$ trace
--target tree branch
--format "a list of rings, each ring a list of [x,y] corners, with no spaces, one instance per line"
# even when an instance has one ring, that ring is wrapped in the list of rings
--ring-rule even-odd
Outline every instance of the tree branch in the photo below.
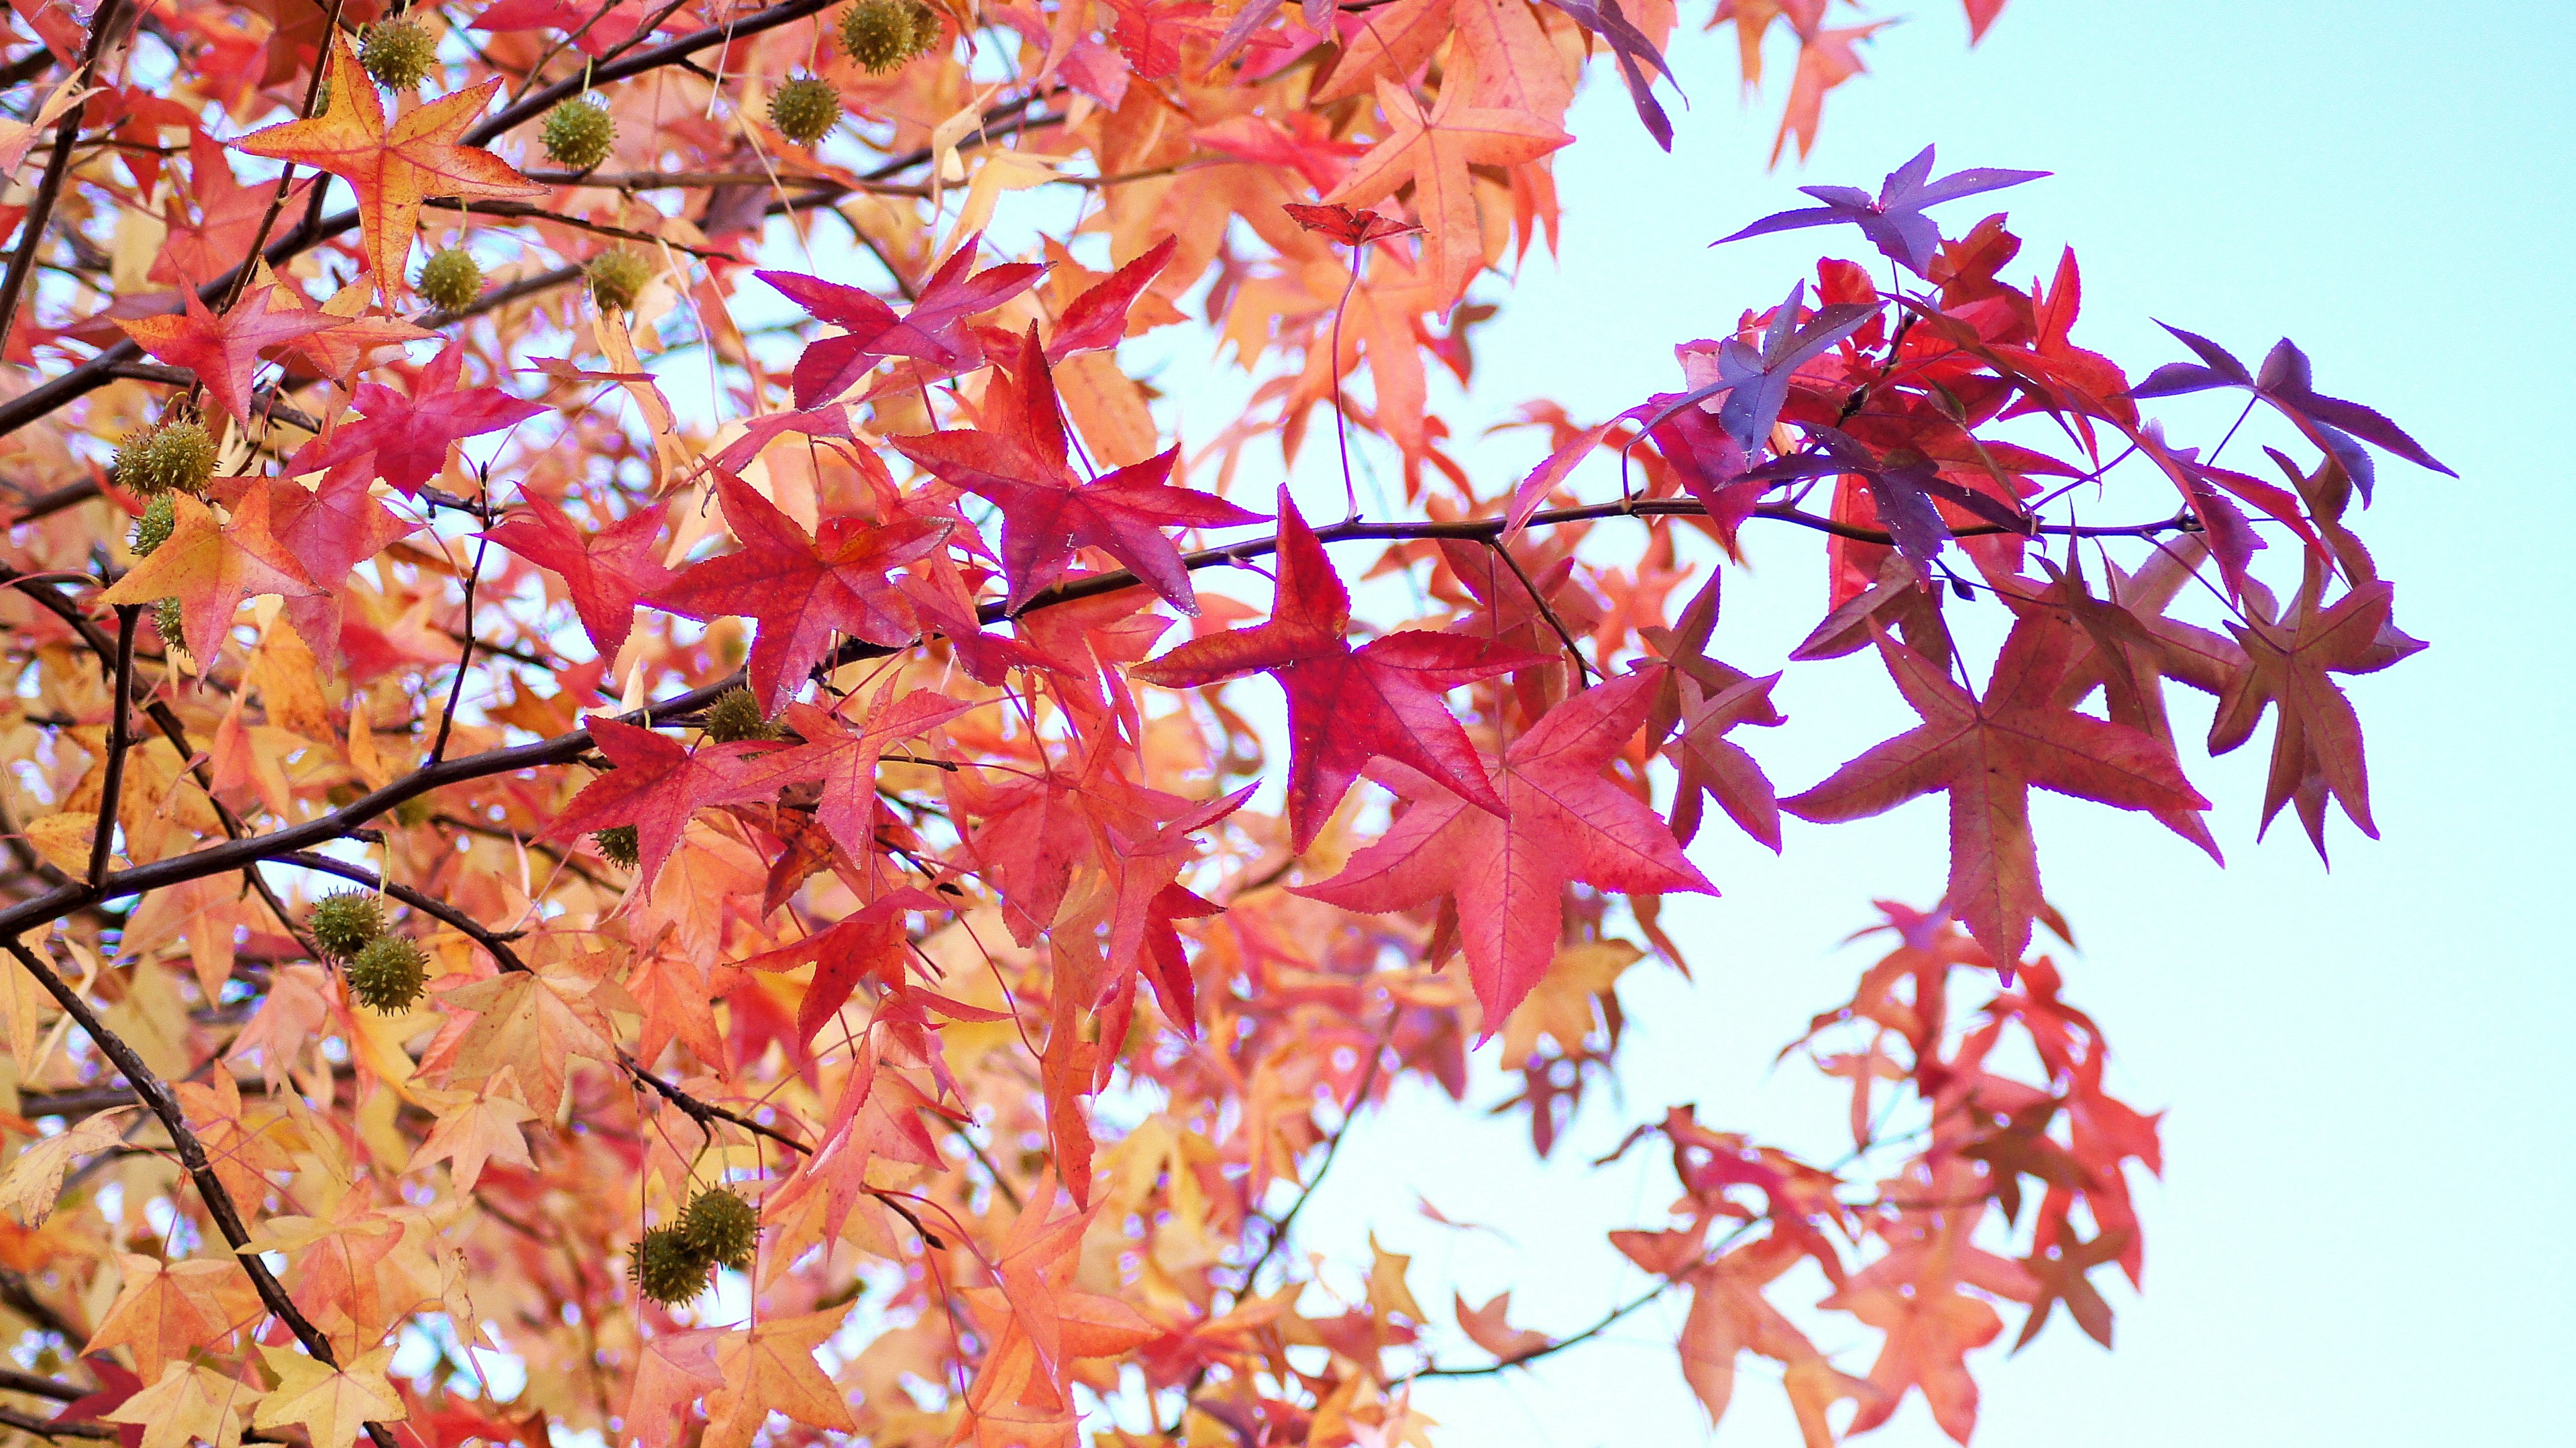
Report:
[[[312,1358],[335,1369],[340,1365],[330,1341],[306,1316],[258,1254],[244,1250],[252,1239],[248,1226],[171,1091],[150,1067],[46,961],[25,946],[14,930],[0,936],[0,942],[73,1019],[97,1049],[113,1063],[170,1136],[181,1163],[212,1218],[269,1312],[286,1325]],[[363,1425],[377,1448],[397,1448],[393,1435],[379,1423]]]

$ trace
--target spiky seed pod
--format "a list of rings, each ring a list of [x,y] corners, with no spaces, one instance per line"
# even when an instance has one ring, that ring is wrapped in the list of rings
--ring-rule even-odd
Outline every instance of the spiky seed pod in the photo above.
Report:
[[[425,955],[415,943],[405,937],[384,935],[367,944],[347,966],[345,972],[352,997],[373,1011],[389,1014],[409,1009],[422,995],[426,980]]]
[[[215,443],[201,423],[180,418],[130,436],[117,449],[111,467],[117,484],[136,495],[149,496],[177,491],[201,494],[213,474],[216,461]]]
[[[838,92],[829,82],[810,76],[800,76],[787,81],[771,94],[769,109],[770,124],[789,139],[801,145],[813,146],[841,120],[842,106]]]
[[[751,1264],[759,1231],[757,1209],[741,1195],[724,1186],[700,1192],[690,1201],[677,1226],[690,1247],[709,1263],[733,1270],[747,1270]]]
[[[641,1296],[666,1306],[678,1306],[696,1299],[707,1287],[710,1263],[697,1253],[679,1227],[668,1225],[647,1230],[636,1242],[630,1262],[630,1275]]]
[[[380,84],[397,92],[415,89],[435,66],[437,41],[425,25],[406,19],[398,19],[369,27],[359,47],[360,65]]]
[[[130,540],[132,552],[138,557],[147,557],[170,538],[175,526],[175,506],[169,494],[154,496],[134,525]]]
[[[862,0],[841,15],[840,36],[844,53],[871,73],[883,74],[901,66],[916,53],[913,16],[901,0]]]
[[[480,266],[470,254],[461,248],[448,248],[433,253],[423,264],[414,287],[424,299],[442,311],[458,312],[471,305],[482,293],[484,280]]]
[[[177,597],[166,597],[156,601],[153,619],[155,628],[162,640],[166,651],[185,652],[184,611]]]
[[[624,868],[635,868],[640,862],[640,843],[638,829],[633,825],[622,825],[595,832],[592,838],[602,857],[611,863]]]
[[[602,253],[588,263],[586,274],[593,299],[604,312],[629,310],[654,277],[653,267],[644,257],[634,252],[620,249]]]
[[[939,41],[942,31],[939,14],[934,7],[923,0],[899,0],[910,22],[910,38],[904,58],[907,62],[926,53]]]
[[[718,743],[776,738],[777,731],[764,716],[755,697],[748,688],[738,686],[717,697],[705,710],[702,725],[709,739]]]
[[[354,890],[331,893],[315,903],[307,916],[307,927],[323,952],[336,958],[353,959],[369,945],[383,936],[386,922],[380,897],[370,891]]]
[[[582,97],[562,102],[549,112],[541,132],[541,142],[549,157],[570,171],[588,171],[603,162],[610,154],[616,135],[615,123],[605,106]]]

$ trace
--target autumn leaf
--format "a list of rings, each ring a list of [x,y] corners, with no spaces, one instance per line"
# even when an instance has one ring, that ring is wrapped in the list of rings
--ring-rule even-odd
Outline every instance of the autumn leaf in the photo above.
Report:
[[[174,495],[174,527],[169,539],[99,597],[104,604],[148,607],[164,597],[177,597],[182,611],[184,643],[191,656],[202,664],[214,661],[242,603],[255,595],[310,596],[321,591],[282,562],[246,548],[238,535],[224,532],[205,505],[186,495]]]
[[[652,730],[597,717],[588,724],[597,748],[616,767],[590,781],[546,831],[549,838],[574,839],[597,831],[631,825],[638,829],[638,888],[648,887],[675,846],[691,815],[700,807],[761,799],[775,788],[746,778],[746,758],[776,746],[756,740],[684,746]]]
[[[1297,889],[1300,894],[1354,910],[1389,911],[1447,896],[1456,901],[1462,943],[1489,1037],[1542,977],[1562,935],[1565,886],[1578,881],[1607,891],[1716,893],[1651,810],[1601,775],[1610,758],[1625,748],[1644,720],[1657,679],[1639,672],[1611,680],[1567,699],[1508,745],[1494,771],[1509,806],[1502,818],[1477,810],[1427,779],[1390,770],[1386,778],[1411,805],[1380,840],[1353,854],[1341,874]]]
[[[727,523],[742,549],[694,564],[648,597],[655,606],[692,618],[746,617],[760,624],[749,658],[749,683],[766,714],[778,712],[841,632],[887,648],[909,644],[914,633],[909,609],[888,572],[937,548],[945,532],[945,525],[905,515],[875,523],[849,516],[827,518],[812,535],[737,476],[721,476],[716,489]]]
[[[583,628],[601,657],[614,655],[630,634],[636,603],[666,585],[671,576],[658,559],[656,544],[667,507],[661,503],[642,508],[591,533],[578,529],[555,500],[528,494],[521,507],[481,536],[562,577]]]
[[[404,112],[388,123],[380,93],[359,62],[353,46],[343,37],[329,47],[329,106],[322,114],[253,131],[232,144],[249,154],[305,164],[345,179],[357,195],[367,264],[382,294],[398,297],[409,289],[408,259],[423,202],[433,197],[511,199],[542,197],[547,191],[480,147],[458,144],[502,85],[499,77]]]
[[[138,346],[156,359],[185,370],[202,382],[219,406],[245,428],[251,426],[252,400],[251,376],[261,352],[341,324],[342,319],[312,310],[271,311],[270,302],[281,288],[272,285],[246,295],[220,316],[208,311],[192,289],[181,288],[184,311],[179,317],[144,317],[118,323]]]
[[[2059,632],[2022,623],[2008,637],[1982,700],[1971,695],[1924,655],[1881,634],[1878,648],[1906,701],[1925,721],[1917,729],[1875,747],[1781,807],[1804,820],[1821,823],[1868,817],[1935,790],[1950,794],[1952,858],[1948,899],[1980,944],[1999,962],[2019,962],[2030,938],[2030,923],[2041,907],[2038,862],[2028,814],[2028,791],[2037,787],[2127,809],[2201,810],[2209,805],[2183,776],[2171,750],[2137,730],[2058,707],[2051,695],[2068,662],[2071,643]]]
[[[1542,662],[1530,656],[1496,651],[1473,639],[1411,631],[1388,635],[1355,650],[1346,640],[1352,612],[1348,592],[1283,486],[1279,500],[1278,600],[1270,623],[1193,641],[1130,671],[1130,676],[1170,688],[1198,687],[1255,672],[1271,673],[1287,695],[1291,752],[1287,788],[1293,849],[1304,851],[1371,759],[1383,757],[1420,772],[1482,809],[1498,815],[1506,810],[1464,733],[1440,697],[1453,687]]]
[[[822,1430],[848,1432],[855,1426],[843,1395],[813,1360],[813,1350],[838,1330],[847,1307],[790,1317],[766,1319],[747,1329],[725,1334],[714,1346],[714,1367],[725,1385],[709,1395],[705,1448],[746,1448],[772,1412]]]
[[[965,371],[981,362],[981,353],[963,327],[968,318],[999,307],[1033,285],[1046,268],[1031,263],[1005,263],[968,275],[981,241],[980,234],[965,239],[920,291],[919,298],[900,318],[889,305],[862,289],[794,273],[763,271],[757,276],[822,321],[845,328],[845,334],[811,343],[799,358],[792,376],[797,407],[812,408],[839,398],[885,358],[914,358],[947,371]]]
[[[1440,288],[1454,296],[1484,265],[1484,243],[1470,171],[1471,166],[1510,166],[1533,161],[1567,144],[1571,138],[1552,122],[1520,112],[1472,106],[1472,66],[1455,67],[1427,112],[1412,95],[1381,79],[1376,96],[1390,131],[1358,162],[1347,180],[1322,200],[1328,204],[1367,208],[1411,186],[1414,207],[1429,235],[1426,243]]]
[[[389,1344],[359,1357],[343,1368],[327,1366],[295,1348],[261,1345],[260,1354],[279,1383],[257,1405],[252,1426],[265,1429],[291,1425],[304,1427],[314,1448],[343,1448],[357,1440],[366,1422],[399,1422],[408,1416],[407,1408],[384,1376],[395,1349]]]
[[[237,1448],[266,1394],[211,1368],[174,1359],[150,1386],[141,1389],[114,1408],[100,1415],[100,1420],[140,1428],[139,1443],[128,1448],[185,1448],[193,1439],[218,1448]],[[235,1278],[242,1277],[238,1268],[225,1264],[224,1270]]]
[[[1855,225],[1887,257],[1927,280],[1932,259],[1940,239],[1936,225],[1924,213],[1931,206],[2048,177],[2049,172],[1975,168],[1931,179],[1935,148],[1930,145],[1886,177],[1876,197],[1855,187],[1811,186],[1798,188],[1824,205],[1776,213],[1749,224],[1712,245],[1808,227],[1843,224]]]
[[[2226,682],[2207,743],[2212,755],[2229,753],[2246,742],[2268,708],[2278,712],[2262,816],[2266,827],[2285,804],[2295,800],[2322,857],[2323,800],[2331,796],[2366,837],[2379,835],[2370,807],[2361,727],[2354,709],[2328,674],[2374,672],[2422,647],[2410,639],[2394,651],[2383,645],[2393,606],[2393,587],[2383,580],[2352,589],[2331,606],[2321,606],[2321,585],[2313,571],[2289,610],[2277,618],[2258,600],[2250,600],[2245,622],[2227,625],[2247,659],[2247,667]]]
[[[408,397],[378,383],[362,382],[354,389],[353,404],[363,417],[300,449],[288,466],[296,472],[363,463],[405,495],[412,495],[445,470],[451,448],[464,439],[508,428],[546,411],[544,405],[515,398],[494,387],[465,388],[461,384],[465,348],[461,338],[442,349],[424,368]]]
[[[1067,461],[1068,443],[1046,355],[1033,325],[1006,377],[988,384],[982,410],[986,428],[896,438],[895,445],[904,455],[945,481],[997,504],[1003,513],[1001,555],[1012,585],[1004,607],[1014,610],[1065,575],[1076,549],[1094,546],[1112,555],[1185,615],[1199,612],[1187,571],[1165,528],[1226,526],[1263,521],[1263,517],[1202,492],[1168,485],[1178,449],[1086,481],[1075,476]]]
[[[166,202],[164,216],[170,230],[148,273],[148,280],[183,283],[189,293],[242,263],[276,192],[272,185],[242,186],[234,175],[224,146],[202,130],[192,129],[188,137],[189,193],[196,203],[196,219],[188,220],[176,194]],[[294,183],[281,207],[288,212],[303,204],[313,182],[308,178]]]

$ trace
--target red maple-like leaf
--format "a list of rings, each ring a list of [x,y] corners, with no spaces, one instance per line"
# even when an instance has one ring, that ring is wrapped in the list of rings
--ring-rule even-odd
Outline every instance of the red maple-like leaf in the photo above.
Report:
[[[2245,743],[2269,706],[2279,708],[2261,823],[2267,828],[2284,804],[2296,800],[2312,841],[2323,855],[2323,804],[2331,796],[2366,837],[2379,836],[2370,808],[2362,731],[2356,711],[2327,674],[2373,672],[2423,647],[2402,634],[2386,640],[2393,604],[2393,586],[2378,580],[2354,588],[2332,606],[2321,606],[2319,572],[2313,569],[2291,608],[2276,618],[2260,593],[2247,598],[2247,623],[2229,625],[2249,665],[2226,682],[2207,744],[2212,754],[2228,753]]]
[[[368,461],[375,475],[409,496],[445,469],[449,451],[459,440],[504,429],[546,411],[545,405],[515,398],[494,387],[461,388],[464,343],[458,339],[443,349],[424,367],[408,398],[376,382],[358,382],[352,400],[362,419],[305,445],[287,465],[293,474]]]
[[[616,767],[588,783],[546,831],[546,838],[565,840],[628,824],[637,828],[638,889],[647,889],[677,844],[695,810],[707,806],[746,802],[768,796],[775,788],[747,778],[746,757],[777,747],[769,741],[704,742],[692,748],[648,729],[607,719],[593,719],[587,724],[597,748]]]
[[[1065,309],[1045,350],[1049,362],[1059,362],[1076,352],[1112,349],[1125,337],[1130,309],[1149,283],[1157,277],[1177,251],[1178,237],[1170,236],[1075,298]]]
[[[650,597],[654,605],[696,620],[739,615],[760,625],[749,657],[749,680],[766,713],[775,714],[830,647],[835,631],[889,648],[908,644],[915,629],[907,603],[888,571],[929,553],[944,537],[944,525],[906,516],[878,523],[845,516],[823,519],[818,535],[810,535],[766,498],[735,475],[719,478],[718,494],[727,523],[743,549],[693,565]]]
[[[990,430],[955,430],[893,439],[903,454],[945,481],[997,504],[1003,512],[1001,556],[1012,586],[1006,606],[1015,610],[1065,574],[1078,547],[1098,547],[1123,563],[1175,608],[1194,616],[1199,608],[1177,547],[1163,531],[1167,527],[1226,526],[1262,521],[1262,517],[1200,491],[1168,485],[1177,448],[1085,483],[1068,464],[1068,441],[1045,352],[1033,324],[1012,367],[988,383],[981,412]]]
[[[796,273],[762,271],[755,274],[820,320],[846,329],[846,335],[815,341],[802,353],[791,377],[797,406],[808,409],[833,399],[863,378],[881,358],[909,357],[959,372],[981,364],[981,352],[963,326],[968,318],[1002,305],[1032,285],[1046,268],[1032,263],[1007,263],[967,276],[980,243],[980,233],[967,239],[936,272],[907,313],[899,317],[890,306],[865,290]]]
[[[1195,687],[1268,671],[1286,692],[1291,753],[1286,789],[1293,848],[1304,851],[1371,759],[1383,757],[1427,776],[1472,805],[1499,817],[1506,810],[1463,730],[1440,697],[1453,687],[1547,662],[1546,656],[1496,648],[1484,640],[1412,630],[1387,635],[1355,650],[1347,640],[1351,609],[1347,590],[1283,485],[1279,505],[1277,597],[1269,623],[1199,639],[1129,671],[1132,677],[1170,688]]]
[[[341,590],[354,568],[420,527],[418,521],[397,516],[374,498],[368,481],[350,470],[332,470],[311,491],[289,478],[253,479],[234,503],[230,535],[256,552],[290,559],[317,592],[286,599],[287,619],[321,660],[334,662],[340,653]]]
[[[1345,908],[1380,912],[1401,909],[1446,895],[1455,899],[1461,939],[1489,1037],[1543,976],[1561,941],[1564,891],[1570,881],[1614,891],[1718,893],[1684,855],[1661,818],[1601,773],[1644,723],[1659,679],[1652,671],[1625,675],[1565,700],[1509,745],[1495,770],[1510,810],[1502,819],[1482,812],[1407,770],[1379,775],[1413,802],[1381,840],[1355,853],[1341,874],[1297,892]]]
[[[187,494],[174,495],[175,517],[171,536],[101,596],[103,603],[144,606],[166,597],[177,597],[182,611],[184,646],[202,668],[212,663],[240,605],[251,597],[268,594],[292,597],[320,591],[297,574],[293,563],[250,545],[267,542],[265,534],[244,534],[238,519],[230,532],[222,528],[206,506]]]
[[[146,277],[153,282],[179,282],[192,289],[205,284],[243,261],[275,194],[274,184],[239,185],[221,144],[203,131],[192,129],[189,138],[189,192],[196,202],[196,220],[190,221],[176,195],[165,204],[164,220],[169,229]],[[283,214],[301,206],[311,184],[310,178],[295,182],[280,208]]]
[[[841,848],[855,858],[865,858],[876,848],[872,826],[877,807],[877,769],[885,747],[896,740],[919,735],[975,707],[929,690],[915,690],[897,702],[890,684],[880,689],[857,728],[813,705],[790,703],[781,721],[804,742],[760,761],[746,777],[753,782],[781,786],[792,783],[821,782],[814,818]]]
[[[118,323],[143,351],[161,361],[194,373],[222,408],[245,427],[250,425],[251,374],[262,351],[341,324],[344,319],[313,311],[271,311],[274,284],[247,295],[221,315],[210,313],[191,288],[181,288],[185,309],[181,315],[137,318]]]
[[[1936,662],[1880,633],[1879,648],[1900,691],[1925,723],[1866,752],[1817,786],[1781,803],[1789,812],[1814,823],[1840,822],[1875,815],[1924,794],[1945,790],[1950,795],[1952,859],[1948,903],[1995,960],[2019,962],[2042,902],[2027,796],[2033,786],[2135,810],[2203,810],[2209,803],[2185,780],[2173,751],[2144,732],[2063,708],[2053,696],[2076,642],[2070,632],[2041,621],[2024,621],[2008,635],[1982,701],[1958,684]]]
[[[655,543],[668,505],[656,503],[612,522],[595,533],[581,531],[554,500],[530,493],[519,510],[479,535],[562,577],[588,637],[602,658],[615,654],[631,632],[634,607],[641,598],[668,584],[671,576],[656,556]]]

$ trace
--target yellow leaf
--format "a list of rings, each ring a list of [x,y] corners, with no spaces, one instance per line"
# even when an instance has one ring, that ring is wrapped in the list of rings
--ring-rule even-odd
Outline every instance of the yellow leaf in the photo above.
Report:
[[[520,1126],[538,1114],[513,1097],[496,1092],[474,1100],[442,1118],[405,1168],[412,1171],[438,1160],[448,1160],[456,1192],[471,1192],[487,1161],[493,1159],[521,1167],[533,1167]]]
[[[193,1350],[215,1348],[229,1333],[259,1317],[264,1310],[255,1290],[237,1262],[221,1258],[189,1259],[167,1264],[147,1256],[122,1254],[123,1289],[82,1352],[93,1355],[118,1344],[131,1347],[138,1368],[147,1380],[159,1379],[166,1364],[186,1361]]]
[[[63,1181],[74,1159],[121,1145],[126,1119],[140,1108],[128,1106],[105,1110],[51,1137],[42,1138],[26,1147],[0,1176],[0,1208],[30,1227],[40,1226],[51,1216],[60,1195]]]
[[[730,1334],[718,1344],[714,1362],[726,1386],[708,1397],[709,1424],[700,1448],[745,1448],[772,1411],[817,1428],[846,1432],[855,1427],[839,1389],[813,1360],[813,1349],[838,1329],[847,1307],[817,1313],[762,1322],[745,1333]]]
[[[25,828],[26,837],[37,853],[49,863],[77,879],[86,879],[98,818],[95,813],[66,811],[30,821]]]
[[[388,1344],[339,1369],[326,1366],[293,1347],[261,1346],[260,1352],[280,1382],[257,1407],[253,1425],[265,1429],[293,1424],[305,1427],[313,1448],[346,1448],[357,1439],[365,1422],[403,1421],[408,1411],[384,1375],[394,1349]]]
[[[211,1368],[173,1360],[157,1381],[102,1416],[106,1422],[143,1425],[141,1448],[183,1448],[194,1438],[217,1448],[238,1448],[245,1426],[242,1415],[256,1408],[266,1395]]]

